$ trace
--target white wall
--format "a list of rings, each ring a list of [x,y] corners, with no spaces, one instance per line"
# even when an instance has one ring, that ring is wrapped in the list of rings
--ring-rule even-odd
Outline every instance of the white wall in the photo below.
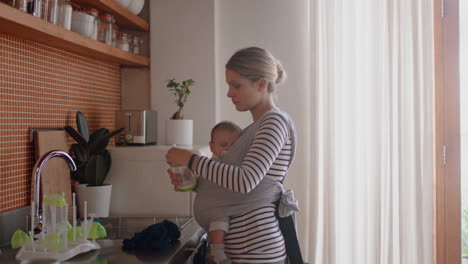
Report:
[[[309,184],[304,171],[309,171],[308,166],[310,160],[308,139],[310,120],[306,119],[304,113],[308,113],[309,109],[310,79],[308,73],[310,72],[309,47],[310,40],[309,33],[309,5],[307,0],[286,1],[282,0],[220,0],[215,1],[216,81],[217,94],[216,99],[217,120],[231,120],[244,126],[253,121],[249,112],[238,113],[226,95],[227,89],[224,74],[224,65],[231,55],[238,49],[250,46],[260,46],[265,48],[281,61],[288,75],[286,82],[279,87],[278,94],[277,106],[290,114],[296,123],[298,135],[298,143],[297,155],[286,180],[286,186],[294,190],[299,203],[308,199]],[[301,247],[304,254],[308,245],[308,239],[305,224],[308,218],[308,209],[304,202],[298,220]]]
[[[164,86],[164,81],[170,77],[195,79],[198,83],[187,107],[187,117],[195,121],[194,142],[200,144],[206,143],[209,138],[209,131],[214,124],[221,120],[232,120],[245,128],[252,120],[249,112],[238,113],[226,96],[227,88],[224,75],[224,64],[237,49],[254,45],[264,47],[273,53],[282,63],[288,75],[286,82],[279,88],[277,105],[291,115],[295,121],[298,133],[298,146],[297,155],[286,181],[286,185],[294,190],[299,203],[309,198],[309,183],[304,172],[309,171],[310,155],[307,150],[310,144],[308,140],[310,121],[303,114],[309,112],[310,81],[309,74],[310,70],[309,4],[308,0],[285,1],[281,0],[205,0],[198,1],[179,0],[158,0],[151,3],[151,41],[152,107],[158,111],[160,116],[168,117],[176,110],[171,98]],[[308,231],[305,224],[309,214],[307,206],[302,206],[298,221],[301,247],[305,253],[308,246]]]
[[[194,119],[194,144],[208,144],[210,131],[215,121],[214,101],[215,103],[214,56],[214,0],[199,0],[195,1],[181,0],[159,0],[150,2],[150,30],[151,52],[151,108],[158,111],[158,145],[165,142],[164,122],[177,110],[174,98],[165,86],[166,79],[175,78],[180,81],[191,78],[196,82],[185,108],[185,119]]]

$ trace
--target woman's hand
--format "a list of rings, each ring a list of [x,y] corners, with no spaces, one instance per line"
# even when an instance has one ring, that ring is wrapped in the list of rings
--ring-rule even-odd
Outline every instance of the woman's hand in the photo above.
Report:
[[[169,169],[168,168],[167,173],[170,175],[171,183],[172,184],[174,185],[174,189],[175,191],[179,191],[178,185],[180,185],[182,181],[180,177],[176,175]]]
[[[166,154],[166,161],[169,166],[174,167],[183,166],[187,166],[190,158],[192,154],[190,151],[178,148],[174,147],[170,148]]]

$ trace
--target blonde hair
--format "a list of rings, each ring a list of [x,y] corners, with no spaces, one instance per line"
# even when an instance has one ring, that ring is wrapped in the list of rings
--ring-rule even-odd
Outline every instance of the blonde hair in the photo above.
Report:
[[[279,60],[278,60],[268,51],[262,48],[256,47],[249,47],[239,50],[234,53],[226,64],[226,69],[228,69],[236,72],[243,77],[252,81],[256,81],[263,78],[268,81],[268,92],[271,93],[275,91],[276,85],[282,83],[286,78],[286,74]]]

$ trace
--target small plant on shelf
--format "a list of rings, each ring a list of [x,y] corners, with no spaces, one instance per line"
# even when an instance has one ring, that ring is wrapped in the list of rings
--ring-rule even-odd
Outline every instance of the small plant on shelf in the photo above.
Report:
[[[184,106],[187,101],[188,97],[190,94],[190,86],[195,85],[195,81],[191,79],[185,80],[180,83],[178,82],[173,78],[173,79],[168,80],[166,86],[173,94],[176,98],[175,102],[178,107],[178,110],[172,115],[171,119],[184,119],[184,115],[183,110]]]
[[[107,148],[110,138],[120,133],[124,128],[118,129],[112,132],[105,128],[101,128],[90,135],[88,123],[83,113],[79,111],[76,114],[77,132],[72,126],[66,126],[65,129],[70,136],[77,142],[72,145],[72,154],[78,169],[72,174],[72,180],[77,180],[81,183],[88,184],[88,186],[102,186],[111,167],[111,156]]]

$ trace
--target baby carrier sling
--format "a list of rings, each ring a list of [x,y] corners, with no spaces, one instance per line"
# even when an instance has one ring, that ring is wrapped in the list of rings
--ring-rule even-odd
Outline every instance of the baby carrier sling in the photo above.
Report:
[[[291,118],[284,112],[277,109],[272,110],[267,112],[258,120],[245,129],[239,139],[234,143],[229,151],[225,153],[221,159],[222,162],[234,165],[239,165],[242,160],[245,156],[262,122],[271,115],[279,115],[286,123],[288,127],[291,144],[291,161],[288,165],[288,170],[295,155],[296,145],[296,130]],[[275,214],[277,217],[279,222],[279,226],[285,240],[286,252],[289,263],[294,264],[303,264],[302,256],[299,245],[292,212],[284,208],[289,208],[288,203],[291,199],[295,201],[292,196],[292,191],[290,190],[286,192],[283,192],[280,199],[275,202],[276,208],[277,208]],[[267,185],[272,182],[279,183],[264,177],[256,188],[262,185],[264,181],[270,182]],[[281,189],[282,187],[282,183],[286,177],[286,174],[281,183]],[[255,193],[255,189],[251,191]]]

